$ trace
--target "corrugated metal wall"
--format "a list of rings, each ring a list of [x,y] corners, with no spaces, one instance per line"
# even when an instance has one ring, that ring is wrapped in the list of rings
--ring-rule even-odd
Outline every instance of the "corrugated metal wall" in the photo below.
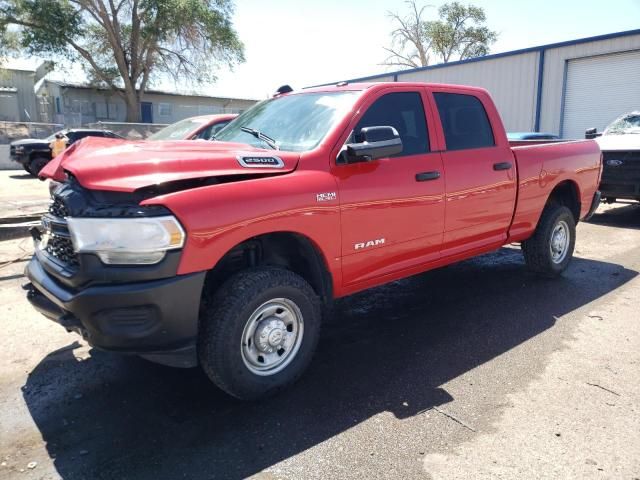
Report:
[[[369,81],[371,82],[393,82],[395,77],[393,74],[391,75],[385,75],[377,76],[373,79]]]
[[[18,118],[8,118],[5,120],[20,121],[33,121],[37,122],[39,120],[34,91],[34,86],[35,72],[9,69],[3,69],[0,73],[0,86],[5,87],[13,87],[18,89],[16,93],[18,108]]]
[[[398,81],[417,81],[421,82],[457,84],[482,87],[488,90],[495,102],[505,124],[506,131],[526,131],[533,130],[535,119],[536,90],[538,63],[538,52],[530,52],[525,54],[503,57],[439,68],[398,74]]]

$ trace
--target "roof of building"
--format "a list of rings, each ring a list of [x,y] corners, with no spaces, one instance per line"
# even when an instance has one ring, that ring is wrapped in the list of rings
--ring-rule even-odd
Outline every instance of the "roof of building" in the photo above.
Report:
[[[194,97],[209,98],[227,100],[236,100],[256,102],[259,100],[253,99],[231,97],[216,95],[208,95],[200,92],[190,91],[185,91],[179,92],[154,89],[148,89],[144,91],[147,94],[156,94],[177,96],[186,97],[184,96]],[[54,80],[46,79],[45,81],[59,86],[63,88],[87,89],[96,90],[110,90],[106,87],[95,86],[85,83]]]
[[[0,62],[0,68],[8,70],[22,71],[29,72],[35,72],[37,69],[40,62],[28,59],[20,58],[6,58]]]
[[[536,46],[510,51],[493,54],[462,60],[408,69],[391,71],[347,80],[349,82],[354,82],[365,81],[381,77],[392,76],[447,67],[468,63],[476,62],[516,55],[533,52],[539,52],[545,50],[591,42],[595,41],[599,41],[640,34],[640,29],[624,31],[560,42]],[[325,84],[315,85],[318,86],[330,85],[339,82],[330,82]]]

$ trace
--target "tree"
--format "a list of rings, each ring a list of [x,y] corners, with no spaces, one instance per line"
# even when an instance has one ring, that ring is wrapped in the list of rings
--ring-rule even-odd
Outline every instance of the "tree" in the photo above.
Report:
[[[396,13],[388,12],[389,16],[397,26],[391,33],[391,47],[385,49],[389,55],[383,63],[384,65],[401,66],[412,68],[428,66],[432,58],[445,64],[452,60],[461,60],[489,54],[490,46],[497,38],[497,34],[486,26],[486,15],[482,8],[471,5],[466,6],[458,2],[447,3],[438,9],[439,20],[425,20],[425,11],[429,6],[418,7],[416,0],[408,0],[410,14],[403,17]]]
[[[81,61],[92,83],[108,88],[123,98],[127,107],[127,122],[140,121],[140,105],[145,89],[155,80],[164,75],[184,83],[201,84],[215,80],[216,68],[222,64],[230,67],[244,60],[243,45],[233,27],[231,20],[234,6],[232,0],[0,0],[0,36],[18,33],[20,46],[30,54],[72,61]]]

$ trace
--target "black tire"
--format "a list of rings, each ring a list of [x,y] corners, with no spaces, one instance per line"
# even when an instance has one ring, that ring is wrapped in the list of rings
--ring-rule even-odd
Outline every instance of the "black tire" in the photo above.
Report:
[[[522,251],[527,265],[530,270],[545,277],[557,277],[567,268],[572,258],[575,245],[576,233],[575,222],[572,212],[565,206],[559,204],[551,203],[546,206],[539,221],[533,236],[522,242]],[[566,228],[570,239],[564,250],[564,257],[557,253],[552,254],[552,236],[556,228]],[[554,260],[554,254],[559,256]]]
[[[34,176],[38,176],[39,172],[45,167],[50,160],[44,157],[35,157],[29,162],[27,170]]]
[[[23,168],[26,172],[30,174],[31,173],[28,165],[26,164],[22,164]]]
[[[198,355],[200,364],[207,375],[220,389],[241,400],[253,400],[271,395],[295,382],[299,378],[310,363],[318,342],[321,320],[321,303],[318,296],[304,279],[292,272],[280,268],[262,267],[240,272],[232,277],[212,295],[204,294],[200,316],[200,329],[198,337]],[[250,370],[243,338],[246,334],[245,327],[251,328],[248,323],[252,315],[267,303],[276,299],[284,299],[295,304],[302,317],[302,335],[296,354],[292,348],[291,360],[280,371],[266,375],[256,374]],[[251,325],[260,325],[258,317]]]

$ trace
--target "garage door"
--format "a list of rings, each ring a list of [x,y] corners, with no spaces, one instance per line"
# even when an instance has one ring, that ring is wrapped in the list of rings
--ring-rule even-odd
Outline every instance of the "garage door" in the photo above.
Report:
[[[568,61],[561,135],[565,138],[584,138],[584,130],[596,126],[600,132],[612,121],[619,116],[632,110],[640,110],[640,50],[637,51],[572,60]]]

